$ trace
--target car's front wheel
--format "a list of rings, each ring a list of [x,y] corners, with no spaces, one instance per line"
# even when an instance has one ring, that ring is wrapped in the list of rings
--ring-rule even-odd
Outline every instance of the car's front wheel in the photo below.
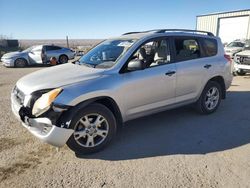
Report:
[[[214,81],[209,81],[203,90],[201,95],[199,99],[196,103],[196,108],[198,111],[199,112],[203,114],[208,114],[212,113],[217,110],[218,106],[219,106],[221,101],[222,91],[221,87],[219,83]]]
[[[114,137],[116,133],[117,127],[115,118],[112,112],[105,106],[100,104],[95,103],[88,106],[83,109],[78,111],[78,112],[72,120],[70,124],[70,128],[74,130],[74,132],[71,136],[67,142],[68,147],[73,150],[77,154],[88,154],[100,151],[102,149],[111,142]]]
[[[26,67],[28,63],[27,62],[26,60],[22,58],[19,58],[15,60],[14,65],[16,67],[21,68]]]

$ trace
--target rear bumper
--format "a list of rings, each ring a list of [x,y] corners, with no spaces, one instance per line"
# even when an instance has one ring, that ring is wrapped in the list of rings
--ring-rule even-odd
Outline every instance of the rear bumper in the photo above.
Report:
[[[65,128],[58,127],[55,125],[53,125],[50,119],[45,117],[37,118],[31,118],[25,117],[25,121],[22,121],[19,115],[19,111],[21,107],[15,100],[12,94],[11,99],[11,104],[12,110],[14,114],[19,121],[21,121],[23,127],[24,127],[37,138],[44,142],[57,147],[60,147],[64,145],[72,134],[74,130]]]

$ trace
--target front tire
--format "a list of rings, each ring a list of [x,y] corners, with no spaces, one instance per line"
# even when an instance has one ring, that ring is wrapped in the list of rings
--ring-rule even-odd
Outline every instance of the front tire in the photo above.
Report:
[[[112,112],[105,106],[97,103],[94,103],[78,111],[76,115],[73,118],[70,124],[70,128],[74,130],[74,132],[71,136],[67,142],[68,147],[72,150],[77,154],[88,154],[97,152],[101,150],[110,143],[116,134],[117,130],[116,120]]]
[[[14,65],[16,67],[21,68],[26,67],[28,63],[26,62],[28,61],[22,58],[19,58],[15,60]]]
[[[221,87],[219,83],[214,81],[209,81],[203,90],[203,91],[199,99],[196,103],[196,108],[199,113],[204,114],[210,114],[216,111],[219,106],[221,101],[222,91]]]

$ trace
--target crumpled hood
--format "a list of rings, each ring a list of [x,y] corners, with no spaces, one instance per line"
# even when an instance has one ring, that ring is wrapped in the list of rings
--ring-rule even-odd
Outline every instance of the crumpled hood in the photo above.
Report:
[[[2,56],[4,58],[11,58],[17,56],[23,55],[24,53],[25,52],[20,52],[16,51],[18,52],[13,52],[7,53]]]
[[[243,51],[242,51],[238,53],[237,54],[237,55],[250,56],[250,50],[245,50]]]
[[[68,64],[58,65],[54,67],[46,68],[27,75],[18,80],[17,84],[16,85],[25,95],[30,94],[35,91],[39,90],[55,88],[82,81],[92,79],[101,76],[101,72],[105,71],[102,69],[96,69],[89,67],[78,65],[77,65],[70,63],[66,63]]]

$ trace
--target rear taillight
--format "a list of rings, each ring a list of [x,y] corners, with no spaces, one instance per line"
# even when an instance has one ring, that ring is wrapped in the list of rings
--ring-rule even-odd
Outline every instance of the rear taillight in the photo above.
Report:
[[[230,64],[231,62],[232,64],[232,60],[230,56],[226,54],[224,54],[224,56]]]

